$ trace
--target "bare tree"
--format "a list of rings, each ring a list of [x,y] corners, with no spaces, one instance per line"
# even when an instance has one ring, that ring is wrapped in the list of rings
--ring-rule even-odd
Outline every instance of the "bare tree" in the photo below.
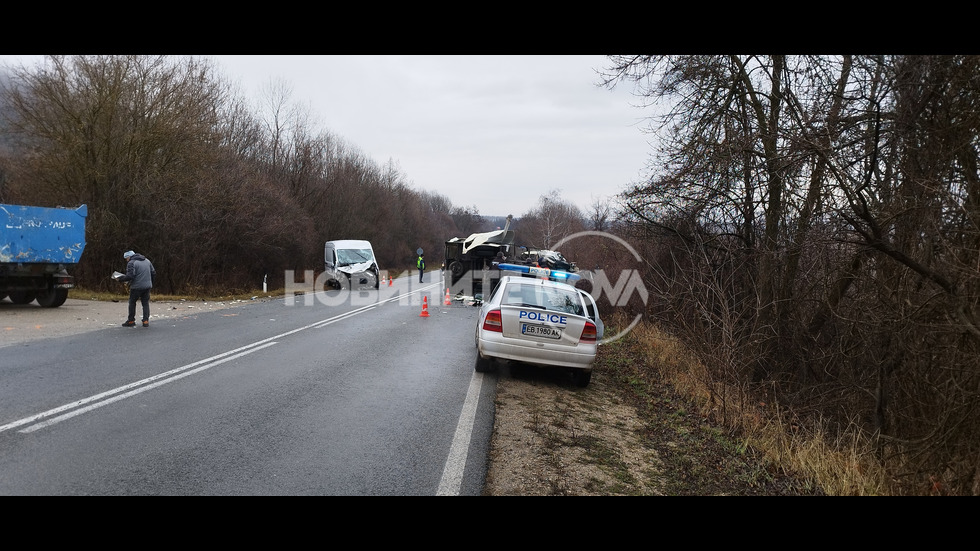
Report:
[[[588,214],[588,220],[591,231],[605,231],[610,229],[610,219],[612,212],[612,207],[609,200],[604,198],[593,198]]]
[[[450,212],[451,217],[459,234],[458,237],[465,237],[473,233],[481,232],[484,224],[484,218],[480,215],[478,206],[474,205],[469,207],[459,206],[453,207]]]
[[[556,243],[568,236],[582,230],[583,217],[578,207],[563,198],[559,189],[552,189],[548,194],[540,196],[538,205],[521,216],[519,220],[521,231],[520,239],[526,247],[539,249],[550,249]]]
[[[725,364],[716,363],[716,373],[768,384],[782,393],[781,403],[820,410],[824,416],[852,429],[855,418],[867,421],[860,427],[881,444],[882,460],[923,472],[944,472],[960,491],[976,492],[980,473],[962,462],[976,451],[980,422],[969,405],[977,402],[978,310],[977,158],[978,128],[976,112],[978,57],[969,56],[704,56],[612,56],[606,83],[634,82],[651,103],[666,104],[665,115],[651,120],[661,140],[662,157],[650,165],[664,168],[623,193],[624,220],[647,226],[649,234],[676,241],[672,255],[655,268],[664,275],[662,293],[677,314],[664,319],[687,323],[691,343],[712,363],[720,341],[734,347]],[[690,323],[716,312],[726,314],[713,325]],[[835,400],[814,404],[813,396],[834,396]],[[733,362],[752,369],[731,371]]]
[[[174,236],[173,231],[191,231],[185,220],[188,207],[193,204],[196,186],[204,178],[200,168],[214,165],[221,107],[227,96],[227,89],[219,79],[213,78],[210,63],[190,58],[173,60],[158,56],[49,56],[42,71],[17,70],[18,86],[7,93],[16,116],[10,128],[30,142],[34,155],[19,157],[16,185],[25,186],[59,204],[89,203],[88,248],[78,272],[104,273],[118,258],[119,247],[139,248],[154,255],[154,244]],[[168,249],[162,246],[159,254],[163,257]]]

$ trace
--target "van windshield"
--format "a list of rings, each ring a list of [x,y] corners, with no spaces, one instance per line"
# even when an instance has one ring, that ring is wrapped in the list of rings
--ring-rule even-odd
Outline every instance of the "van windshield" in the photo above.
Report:
[[[337,249],[338,266],[346,266],[366,262],[373,260],[373,256],[370,249]]]

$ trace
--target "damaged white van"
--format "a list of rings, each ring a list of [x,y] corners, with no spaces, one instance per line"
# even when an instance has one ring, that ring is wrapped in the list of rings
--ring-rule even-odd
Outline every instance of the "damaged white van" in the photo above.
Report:
[[[336,289],[360,289],[369,288],[378,289],[380,285],[380,272],[371,243],[365,240],[335,240],[326,242],[324,255],[325,261],[325,284]]]

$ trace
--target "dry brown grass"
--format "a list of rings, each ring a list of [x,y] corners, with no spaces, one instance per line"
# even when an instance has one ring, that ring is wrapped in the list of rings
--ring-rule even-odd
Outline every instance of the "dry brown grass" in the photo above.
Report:
[[[761,402],[744,389],[722,384],[712,379],[707,370],[681,342],[654,324],[644,323],[634,329],[633,334],[660,378],[669,383],[699,409],[699,413],[722,424],[745,443],[774,463],[815,481],[827,495],[892,495],[887,474],[874,458],[871,443],[854,429],[841,437],[832,437],[822,430],[819,418],[808,425],[783,411],[777,405]]]

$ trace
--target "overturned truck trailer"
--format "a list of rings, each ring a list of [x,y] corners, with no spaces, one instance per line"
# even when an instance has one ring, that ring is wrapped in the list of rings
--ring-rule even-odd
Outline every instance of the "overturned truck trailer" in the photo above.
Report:
[[[468,294],[477,294],[491,291],[501,276],[498,264],[505,263],[546,268],[571,272],[578,271],[575,263],[567,261],[559,251],[530,249],[515,246],[515,232],[509,229],[512,219],[510,214],[503,230],[472,234],[465,238],[455,237],[445,242],[445,265],[452,289]]]
[[[503,258],[513,257],[514,240],[515,236],[514,231],[508,229],[511,219],[509,215],[505,229],[491,232],[470,234],[466,239],[455,237],[445,242],[445,261],[446,269],[450,277],[450,283],[455,286],[466,278],[477,277],[481,271],[492,268],[493,262],[498,262]]]

